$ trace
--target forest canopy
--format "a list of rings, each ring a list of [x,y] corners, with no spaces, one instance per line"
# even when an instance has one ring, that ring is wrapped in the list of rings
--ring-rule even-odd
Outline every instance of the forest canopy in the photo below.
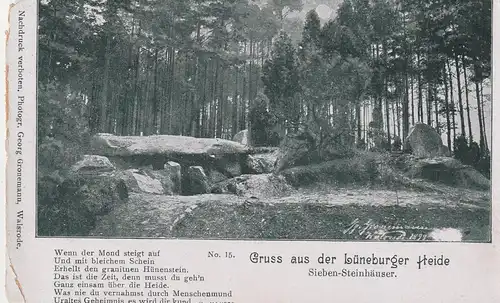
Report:
[[[65,1],[40,1],[39,12],[39,146],[69,147],[81,153],[89,135],[102,132],[123,135],[167,134],[231,139],[240,130],[250,128],[251,116],[270,117],[262,123],[271,125],[281,135],[305,125],[321,140],[327,133],[341,144],[355,144],[364,148],[385,147],[406,137],[411,126],[420,121],[430,125],[445,138],[449,148],[478,146],[482,158],[489,155],[485,108],[490,107],[491,43],[491,0],[344,0],[329,20],[322,20],[314,9],[307,12],[304,21],[290,15],[311,6],[314,1],[288,0],[253,1],[249,0],[85,0]],[[254,105],[259,105],[266,114],[249,115]],[[473,122],[478,125],[479,133],[473,129]]]

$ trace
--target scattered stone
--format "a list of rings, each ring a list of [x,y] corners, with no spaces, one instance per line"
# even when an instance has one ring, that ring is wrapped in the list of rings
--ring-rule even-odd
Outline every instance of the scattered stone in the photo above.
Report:
[[[283,176],[268,174],[262,174],[258,175],[242,175],[219,183],[214,185],[211,190],[212,193],[223,194],[235,194],[241,196],[257,198],[266,198],[280,196],[286,196],[294,192],[294,189],[288,184]]]
[[[448,157],[438,157],[436,158],[428,158],[415,161],[410,169],[410,177],[417,178],[426,179],[430,181],[443,183],[452,186],[458,187],[488,190],[492,182],[472,167],[461,163],[461,162],[456,159]]]
[[[96,174],[106,172],[110,172],[115,170],[115,167],[110,161],[107,157],[96,155],[84,155],[82,160],[79,161],[71,167],[70,171],[82,174]]]

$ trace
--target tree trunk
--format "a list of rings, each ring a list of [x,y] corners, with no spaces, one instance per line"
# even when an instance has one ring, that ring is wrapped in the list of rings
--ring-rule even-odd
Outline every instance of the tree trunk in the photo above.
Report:
[[[469,137],[469,143],[470,145],[473,141],[473,135],[472,131],[470,113],[469,98],[468,83],[467,74],[467,70],[465,60],[465,58],[462,54],[462,63],[464,74],[464,87],[465,91],[466,107],[468,125]]]
[[[450,150],[451,150],[451,144],[452,140],[451,139],[451,130],[450,111],[448,95],[448,82],[447,75],[446,66],[443,66],[443,79],[445,91],[445,108],[447,127],[447,145]]]
[[[457,54],[455,57],[455,66],[457,79],[458,95],[459,111],[461,123],[460,125],[462,134],[460,135],[466,136],[465,121],[464,116],[464,112],[461,93],[462,87],[461,89],[460,72],[460,68]]]
[[[412,76],[411,78],[411,109],[411,113],[412,125],[415,125],[414,105],[414,80]]]
[[[104,55],[104,64],[103,83],[103,87],[101,92],[100,103],[101,107],[100,116],[100,132],[106,133],[107,131],[106,126],[106,122],[108,106],[108,92],[109,78],[110,60],[111,54],[110,52],[111,44],[109,35],[107,34],[105,38],[106,39],[106,43]]]
[[[480,129],[480,140],[479,144],[481,153],[482,155],[484,153],[486,149],[484,130],[482,120],[483,122],[482,111],[481,101],[480,92],[479,81],[475,81],[476,95],[478,110],[477,109]]]
[[[235,81],[234,92],[232,108],[233,108],[232,115],[232,138],[238,131],[238,116],[239,118],[238,110],[239,106],[238,97],[239,74],[239,69],[236,65],[235,70]]]
[[[159,113],[158,104],[157,88],[158,80],[158,52],[159,52],[158,48],[155,48],[154,59],[154,73],[153,96],[153,100],[152,105],[153,116],[151,128],[151,132],[154,134],[157,134],[158,128],[158,111]]]
[[[222,65],[221,68],[221,74],[219,78],[220,83],[219,96],[217,110],[216,137],[221,138],[222,138],[223,126],[224,118],[223,120],[224,114],[224,102],[225,104],[224,95],[224,89],[225,73],[225,69]]]
[[[404,82],[405,80],[404,87],[404,95],[402,107],[402,116],[403,140],[408,135],[409,131],[409,89],[408,68],[408,60],[409,59],[405,58],[405,69],[404,71],[405,75]],[[401,134],[400,132],[397,134]]]
[[[483,133],[484,137],[485,150],[488,154],[489,153],[488,140],[488,134],[486,130],[485,120],[484,107],[484,101],[483,86],[483,82],[481,81],[480,85],[481,95],[480,93],[481,100],[480,104],[481,106],[482,122]]]
[[[435,110],[434,114],[435,114],[436,126],[436,130],[440,135],[441,133],[441,128],[439,118],[439,107],[437,95],[437,89],[435,85],[433,87],[434,105]]]
[[[208,64],[205,59],[204,62],[204,66],[203,87],[203,94],[201,106],[201,124],[198,135],[200,137],[206,137],[207,135],[206,131],[207,125],[208,114],[206,109],[207,107],[207,93],[206,89],[207,89],[208,76],[207,71],[208,73]]]
[[[357,131],[356,142],[360,143],[362,138],[361,113],[360,101],[359,99],[355,106],[356,122],[357,128],[356,126]]]
[[[422,72],[418,71],[418,84],[417,82],[418,88],[418,122],[423,122],[423,101],[422,84],[421,73]],[[417,63],[420,67],[420,55],[417,54]]]
[[[170,86],[168,102],[168,114],[167,112],[168,120],[168,134],[172,134],[173,128],[173,123],[172,125],[173,119],[173,100],[175,85],[174,83],[175,79],[175,74],[176,64],[175,57],[176,53],[174,48],[172,46],[171,49],[171,63]]]
[[[426,104],[427,120],[427,124],[430,126],[432,126],[432,102],[433,98],[432,93],[432,85],[433,84],[429,83],[427,85],[427,100]]]
[[[454,92],[453,83],[453,77],[451,67],[448,60],[446,60],[446,62],[448,69],[448,77],[450,88],[450,100],[449,104],[451,104],[452,116],[452,125],[453,139],[457,138],[456,133],[456,123],[455,119],[456,115],[456,109],[454,99],[453,90]],[[452,149],[451,147],[450,145],[450,149]]]
[[[384,85],[385,103],[385,109],[387,128],[387,142],[389,146],[391,143],[391,133],[390,128],[389,105],[389,101],[387,91],[387,80],[384,80]]]

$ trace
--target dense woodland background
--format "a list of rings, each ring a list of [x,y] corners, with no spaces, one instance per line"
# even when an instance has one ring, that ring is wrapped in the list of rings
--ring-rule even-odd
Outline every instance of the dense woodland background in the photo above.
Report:
[[[166,134],[230,139],[240,130],[251,128],[255,145],[278,145],[284,134],[306,127],[319,143],[349,145],[364,149],[398,149],[411,126],[419,121],[433,126],[445,138],[444,142],[458,158],[477,167],[489,176],[489,150],[485,114],[491,106],[490,80],[491,68],[491,0],[352,0],[338,1],[265,0],[261,1],[241,0],[83,0],[67,1],[40,1],[39,11],[38,130],[40,171],[59,169],[86,151],[89,135],[100,132],[127,135]],[[329,20],[321,20],[315,10],[305,10],[321,3],[337,9]],[[479,133],[473,130],[473,123],[479,124]]]

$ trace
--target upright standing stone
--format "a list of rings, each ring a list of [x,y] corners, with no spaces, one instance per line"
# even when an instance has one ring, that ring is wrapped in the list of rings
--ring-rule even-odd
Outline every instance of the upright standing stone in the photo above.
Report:
[[[181,170],[181,166],[178,162],[168,161],[165,166],[165,169],[169,171],[173,185],[173,193],[180,194],[182,190],[181,186],[182,178]]]
[[[207,175],[205,173],[203,167],[199,166],[190,166],[187,171],[187,188],[184,188],[185,193],[190,195],[205,194],[210,192],[210,187]]]

